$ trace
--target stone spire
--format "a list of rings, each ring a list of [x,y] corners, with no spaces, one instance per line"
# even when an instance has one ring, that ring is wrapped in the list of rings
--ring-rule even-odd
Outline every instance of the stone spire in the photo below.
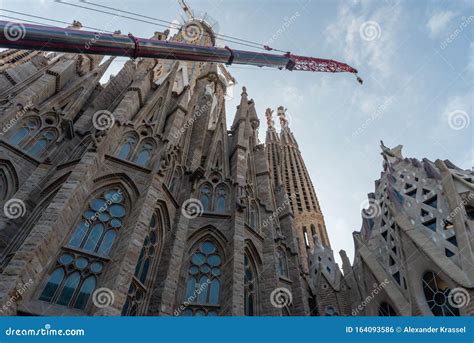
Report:
[[[273,110],[269,108],[267,108],[265,114],[267,122],[267,126],[269,130],[272,129],[274,129]]]
[[[286,117],[286,113],[287,109],[282,106],[279,106],[277,112],[277,114],[279,118],[282,130],[283,129],[285,129],[289,127],[288,125],[288,121]]]

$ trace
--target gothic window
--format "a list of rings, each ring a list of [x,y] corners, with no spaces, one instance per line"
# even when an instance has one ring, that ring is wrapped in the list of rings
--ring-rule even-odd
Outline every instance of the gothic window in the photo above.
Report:
[[[45,114],[40,117],[36,115],[27,117],[18,124],[16,129],[9,133],[8,140],[9,143],[27,151],[31,155],[35,157],[42,157],[47,150],[56,140],[59,135],[56,127],[58,123],[57,117],[53,114]]]
[[[285,254],[282,249],[278,249],[276,250],[277,264],[277,271],[279,276],[287,277],[288,276],[287,263]]]
[[[134,162],[137,164],[142,166],[146,166],[151,158],[151,154],[153,149],[153,145],[154,144],[149,141],[144,141],[140,146],[140,147],[136,155]]]
[[[246,316],[257,316],[257,284],[255,266],[253,262],[247,254],[245,254],[244,259],[244,308]]]
[[[10,134],[8,141],[10,144],[21,147],[28,139],[28,137],[32,137],[37,132],[41,125],[39,118],[35,117],[29,117],[23,121],[22,125]]]
[[[182,314],[193,316],[215,316],[218,314],[220,302],[220,295],[222,259],[218,248],[212,241],[205,241],[197,245],[191,256],[190,265],[187,272],[186,279],[186,289],[183,303],[188,305]]]
[[[139,165],[146,167],[149,163],[153,155],[153,151],[156,146],[152,138],[146,137],[139,143],[139,138],[135,133],[131,132],[132,133],[127,134],[124,139],[119,146],[116,152],[116,157],[123,160],[127,160]],[[148,134],[147,130],[143,130],[140,134],[145,136],[149,135]]]
[[[199,199],[202,205],[204,211],[208,211],[210,210],[211,196],[211,189],[210,185],[206,184],[205,184],[201,186],[200,191],[200,197]]]
[[[222,213],[226,211],[227,195],[227,187],[224,185],[219,185],[216,189],[216,194],[215,207],[215,212],[217,212]]]
[[[35,137],[28,150],[29,154],[35,157],[41,157],[45,152],[57,138],[56,132],[50,129],[41,132]]]
[[[11,163],[7,161],[0,161],[0,202],[8,199],[17,191],[18,185],[17,175],[16,174],[15,169]]]
[[[133,316],[142,314],[144,306],[145,295],[149,291],[151,280],[148,276],[151,270],[156,269],[160,255],[161,246],[165,223],[161,208],[160,208],[154,212],[148,226],[148,232],[143,244],[135,269],[134,276],[130,285],[126,302],[122,310],[122,315],[126,315]]]
[[[379,316],[397,316],[396,312],[392,306],[388,303],[386,302],[382,302],[379,307]]]
[[[63,252],[56,263],[56,268],[48,279],[47,283],[40,296],[40,300],[58,304],[78,309],[85,309],[90,296],[94,290],[96,285],[96,278],[102,271],[104,266],[104,262],[90,258],[67,252]]]
[[[46,284],[40,296],[41,300],[78,309],[85,309],[90,297],[96,286],[96,282],[104,267],[115,239],[128,211],[125,206],[125,199],[120,190],[116,188],[110,188],[97,195],[89,202],[80,219],[67,245],[62,248]]]
[[[77,248],[81,249],[104,256],[108,255],[112,246],[119,229],[122,225],[122,219],[126,214],[126,210],[123,204],[124,199],[121,193],[117,190],[111,190],[105,192],[98,197],[91,200],[88,207],[83,213],[83,218],[77,226],[68,244],[69,247]]]
[[[135,146],[137,142],[137,137],[136,139],[135,135],[129,134],[124,140],[121,145],[120,145],[116,156],[121,159],[126,160],[128,159]]]
[[[459,309],[452,306],[449,298],[450,296],[451,290],[446,282],[440,278],[433,272],[426,272],[424,275],[422,280],[424,293],[426,298],[427,303],[430,309],[435,316],[459,316]]]

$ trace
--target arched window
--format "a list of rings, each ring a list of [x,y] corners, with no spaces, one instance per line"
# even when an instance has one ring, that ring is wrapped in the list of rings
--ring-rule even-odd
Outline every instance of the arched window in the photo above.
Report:
[[[450,299],[449,298],[451,290],[446,282],[440,278],[433,272],[426,272],[424,275],[422,280],[424,293],[426,298],[427,303],[430,309],[435,316],[459,316],[459,309],[451,305]]]
[[[57,138],[57,133],[52,130],[48,129],[41,132],[37,135],[28,149],[29,154],[35,157],[39,157],[43,156],[46,151]]]
[[[18,178],[15,169],[10,161],[0,160],[0,201],[4,201],[10,198],[17,191],[18,185]]]
[[[279,276],[287,277],[288,276],[287,263],[285,254],[279,247],[276,251],[277,263],[277,271]]]
[[[220,185],[216,188],[215,205],[215,212],[217,212],[222,213],[226,211],[227,195],[227,187],[224,185]]]
[[[144,307],[145,295],[149,290],[152,281],[148,275],[152,275],[151,271],[155,269],[158,264],[161,251],[161,246],[165,222],[162,213],[161,208],[158,208],[153,214],[149,223],[148,232],[143,244],[135,269],[134,276],[130,285],[126,302],[122,310],[122,315],[133,316],[143,314]]]
[[[137,143],[137,139],[133,134],[129,134],[124,140],[118,148],[116,156],[121,159],[126,160],[128,159],[132,152],[134,147]]]
[[[68,246],[81,249],[104,256],[108,255],[119,230],[122,225],[122,219],[126,214],[126,210],[124,204],[124,198],[119,190],[110,190],[91,200],[89,205],[83,213],[83,218],[78,224],[74,232],[69,241]]]
[[[211,187],[207,184],[205,184],[201,186],[200,191],[200,197],[199,199],[203,207],[204,212],[205,211],[209,211],[210,210],[211,192]]]
[[[386,302],[382,302],[379,307],[379,316],[397,316],[396,312],[392,306],[388,303]]]
[[[8,142],[13,145],[20,147],[24,145],[28,141],[28,137],[33,137],[41,126],[39,118],[35,117],[30,117],[25,119],[21,125],[14,132],[13,130],[8,139]]]
[[[257,315],[257,289],[256,270],[255,266],[253,262],[247,254],[245,254],[244,259],[244,310],[246,316],[253,316]]]
[[[134,162],[135,163],[142,166],[146,166],[151,158],[151,154],[153,149],[153,143],[152,143],[148,141],[144,141],[140,146],[140,147],[136,155]]]
[[[222,273],[222,258],[217,245],[208,240],[197,245],[191,256],[190,265],[187,272],[186,279],[186,289],[183,301],[184,304],[189,304],[181,315],[196,316],[215,316],[218,314],[220,302],[220,288],[221,284],[220,277]]]
[[[110,187],[90,200],[69,240],[68,244],[62,249],[39,299],[45,301],[78,309],[85,309],[89,299],[95,288],[97,278],[102,272],[106,263],[115,239],[128,212],[125,205],[125,199],[120,189]]]

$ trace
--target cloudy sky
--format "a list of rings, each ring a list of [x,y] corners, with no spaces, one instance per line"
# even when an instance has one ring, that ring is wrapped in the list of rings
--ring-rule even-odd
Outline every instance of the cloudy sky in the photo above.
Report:
[[[219,33],[259,42],[295,54],[334,59],[347,63],[358,69],[365,82],[361,87],[353,75],[282,71],[244,66],[231,66],[230,70],[238,82],[227,108],[229,124],[239,101],[240,87],[246,86],[250,97],[254,98],[261,121],[260,135],[264,140],[265,129],[264,112],[267,107],[285,106],[288,110],[291,128],[295,134],[315,186],[335,254],[342,248],[353,256],[352,232],[361,228],[360,207],[369,192],[374,191],[374,180],[378,178],[382,167],[379,144],[382,139],[387,146],[404,145],[404,156],[434,159],[449,159],[462,168],[473,168],[473,147],[474,7],[471,0],[426,1],[380,0],[357,1],[313,0],[234,0],[187,0],[189,6],[198,14],[208,13],[218,23]],[[165,28],[87,11],[48,0],[1,0],[0,8],[66,21],[80,20],[84,25],[146,37]],[[97,3],[170,21],[181,20],[182,12],[176,0],[96,1]],[[124,59],[118,59],[109,72],[116,73]],[[28,19],[20,15],[4,12],[0,14]],[[232,43],[226,43],[231,47],[247,49]],[[77,0],[65,0],[77,4]]]

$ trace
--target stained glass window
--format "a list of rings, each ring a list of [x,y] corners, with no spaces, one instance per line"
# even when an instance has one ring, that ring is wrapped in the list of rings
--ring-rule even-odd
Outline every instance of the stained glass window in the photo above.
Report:
[[[217,247],[212,241],[204,241],[198,245],[191,256],[190,265],[187,273],[186,290],[183,302],[185,304],[189,304],[186,309],[181,315],[208,316],[218,315],[220,300],[221,275],[222,259]]]
[[[85,309],[93,292],[96,288],[97,278],[103,271],[107,257],[110,253],[122,222],[127,213],[124,197],[119,189],[113,188],[100,193],[89,202],[67,244],[62,250],[48,279],[39,299],[45,301],[78,309]],[[82,253],[87,250],[87,254]]]
[[[244,257],[244,311],[246,316],[255,316],[257,313],[256,309],[257,283],[255,278],[256,274],[255,271],[255,267],[253,263],[250,259],[247,254]]]
[[[427,303],[430,309],[435,316],[459,316],[459,309],[453,306],[449,300],[451,290],[446,282],[439,277],[433,272],[426,272],[424,275],[422,280],[424,293],[426,298]]]

